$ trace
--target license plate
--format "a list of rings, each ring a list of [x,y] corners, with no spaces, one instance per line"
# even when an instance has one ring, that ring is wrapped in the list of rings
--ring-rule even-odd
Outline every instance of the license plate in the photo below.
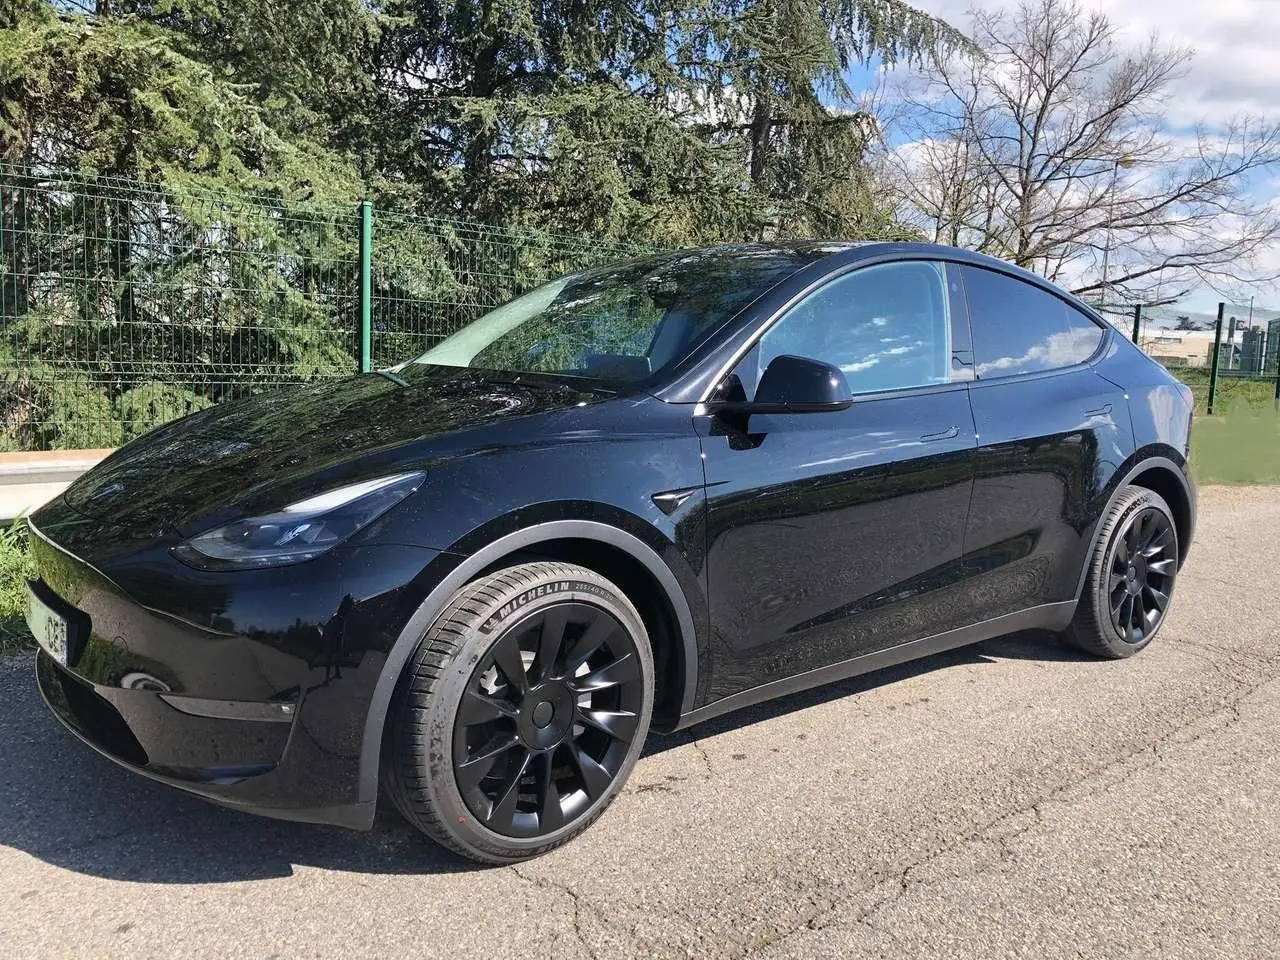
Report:
[[[42,648],[62,664],[67,664],[67,648],[68,626],[67,620],[43,602],[29,585],[28,590],[28,625],[33,635]]]

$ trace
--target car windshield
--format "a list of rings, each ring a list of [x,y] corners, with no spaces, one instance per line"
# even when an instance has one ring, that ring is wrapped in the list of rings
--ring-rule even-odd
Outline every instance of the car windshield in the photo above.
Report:
[[[504,371],[570,375],[623,383],[640,381],[680,360],[750,301],[815,258],[809,253],[777,249],[739,248],[669,254],[570,275],[541,286],[475,320],[416,359],[415,363]]]

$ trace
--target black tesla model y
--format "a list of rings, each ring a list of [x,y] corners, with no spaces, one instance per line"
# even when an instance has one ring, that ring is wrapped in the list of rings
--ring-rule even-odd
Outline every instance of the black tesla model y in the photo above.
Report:
[[[802,243],[737,246],[666,254],[562,277],[488,313],[413,360],[374,374],[231,402],[165,426],[123,447],[34,515],[30,624],[40,643],[38,683],[51,709],[79,737],[131,769],[235,808],[299,820],[368,828],[381,791],[413,825],[456,852],[494,864],[531,857],[564,843],[593,823],[623,786],[650,730],[671,731],[751,703],[1024,628],[1051,629],[1096,656],[1122,658],[1142,650],[1160,629],[1193,534],[1196,495],[1187,470],[1191,394],[1081,302],[1032,274],[983,256],[934,245]]]

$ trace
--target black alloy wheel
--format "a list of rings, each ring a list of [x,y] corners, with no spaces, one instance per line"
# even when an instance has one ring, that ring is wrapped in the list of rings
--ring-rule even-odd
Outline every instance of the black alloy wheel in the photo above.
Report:
[[[1111,622],[1121,639],[1132,645],[1140,645],[1159,628],[1168,607],[1177,570],[1176,533],[1169,516],[1152,505],[1131,515],[1114,543],[1107,586],[1109,597]]]
[[[1124,658],[1146,648],[1164,623],[1173,593],[1180,557],[1176,524],[1168,504],[1154,491],[1132,485],[1120,491],[1101,522],[1079,603],[1065,636],[1074,645],[1087,652],[1110,658]]]
[[[637,645],[619,621],[601,608],[584,602],[566,602],[547,607],[512,626],[496,641],[472,673],[455,721],[453,759],[455,777],[469,810],[489,828],[508,837],[546,836],[577,818],[606,792],[621,770],[637,733],[645,694]]]
[[[594,822],[618,793],[642,751],[652,711],[654,662],[641,616],[620,589],[590,569],[549,561],[521,564],[477,580],[458,591],[422,639],[401,680],[389,720],[384,751],[384,788],[408,821],[450,849],[486,863],[508,863],[541,854],[572,839]]]

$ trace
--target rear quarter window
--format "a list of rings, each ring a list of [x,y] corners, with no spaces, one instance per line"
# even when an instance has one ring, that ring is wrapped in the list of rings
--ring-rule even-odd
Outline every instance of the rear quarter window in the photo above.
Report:
[[[1097,348],[1105,331],[1089,318],[1057,296],[1016,278],[988,269],[965,266],[963,271],[970,316],[977,378],[982,379],[1015,376],[1070,366],[1087,360]]]

